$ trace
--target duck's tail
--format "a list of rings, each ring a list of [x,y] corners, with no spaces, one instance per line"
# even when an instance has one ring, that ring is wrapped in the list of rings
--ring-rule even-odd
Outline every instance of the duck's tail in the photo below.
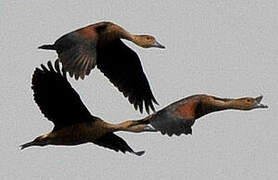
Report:
[[[50,44],[46,44],[48,45],[43,45],[37,48],[40,49],[52,50],[56,50],[55,46]]]

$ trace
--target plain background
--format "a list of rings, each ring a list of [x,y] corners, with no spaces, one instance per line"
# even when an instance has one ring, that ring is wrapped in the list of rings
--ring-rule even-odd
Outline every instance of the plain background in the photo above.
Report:
[[[189,0],[163,1],[151,0],[129,1],[118,0],[60,1],[30,1],[0,0],[0,7],[0,120],[0,147],[0,179],[154,179],[240,179],[244,180],[263,179],[278,179],[278,128],[277,97],[278,87],[277,83],[278,51],[278,0],[206,0]],[[229,111],[211,114],[200,119],[194,124],[192,136],[169,137],[156,133],[133,134],[129,133],[117,133],[122,137],[136,150],[147,150],[143,157],[119,153],[91,144],[85,144],[73,147],[60,147],[48,146],[43,148],[35,147],[20,151],[19,145],[32,140],[37,136],[49,132],[53,126],[40,112],[33,100],[30,84],[34,68],[50,60],[54,61],[57,56],[55,52],[38,50],[39,45],[52,43],[61,35],[86,25],[108,20],[117,23],[132,33],[154,35],[159,42],[166,46],[165,50],[140,48],[129,42],[125,42],[139,54],[146,74],[156,97],[160,104],[159,109],[177,100],[193,94],[204,93],[221,97],[239,97],[264,95],[263,103],[269,105],[270,109],[259,109],[247,112]],[[70,79],[71,84],[79,93],[83,101],[93,114],[114,123],[129,119],[139,119],[147,115],[138,113],[99,70],[95,69],[84,81],[77,81]]]

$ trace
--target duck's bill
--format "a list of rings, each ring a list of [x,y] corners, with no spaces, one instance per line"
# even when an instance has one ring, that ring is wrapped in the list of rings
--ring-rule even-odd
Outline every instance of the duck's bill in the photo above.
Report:
[[[263,96],[260,96],[255,98],[256,101],[255,108],[268,108],[268,106],[261,103],[261,102],[263,98]]]
[[[161,48],[165,48],[165,46],[164,46],[158,42],[156,40],[153,45],[153,47]]]

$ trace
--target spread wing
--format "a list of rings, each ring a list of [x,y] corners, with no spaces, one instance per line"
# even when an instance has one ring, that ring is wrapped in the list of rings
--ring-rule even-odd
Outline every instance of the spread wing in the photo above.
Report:
[[[116,135],[113,133],[109,133],[94,141],[94,143],[100,146],[111,149],[117,152],[120,151],[124,153],[127,152],[129,152],[137,155],[140,156],[144,154],[144,151],[134,152],[132,148],[120,137]]]
[[[85,75],[89,75],[90,71],[95,67],[96,63],[97,54],[96,53],[96,45],[97,39],[89,39],[81,36],[83,35],[78,32],[73,32],[63,36],[56,41],[54,45],[57,51],[59,59],[63,66],[63,68],[67,73],[68,71],[71,77],[75,76],[76,81],[80,76],[83,80],[85,76]]]
[[[58,60],[55,61],[55,70],[49,60],[48,65],[48,69],[43,65],[41,65],[41,69],[36,67],[32,80],[32,87],[34,94],[34,99],[41,111],[49,120],[53,122],[55,126],[53,130],[57,130],[63,127],[78,123],[94,121],[95,117],[91,115],[88,110],[82,102],[78,94],[71,86],[68,81],[66,77],[66,73],[64,72],[61,73]]]
[[[145,75],[139,58],[137,54],[123,43],[120,39],[117,39],[104,45],[97,49],[98,56],[97,59],[97,66],[112,83],[123,93],[125,97],[128,97],[129,102],[134,105],[136,111],[139,107],[141,114],[143,110],[143,104],[145,104],[145,108],[148,114],[150,109],[155,112],[155,109],[153,103],[158,104],[151,91],[150,86],[147,79]]]

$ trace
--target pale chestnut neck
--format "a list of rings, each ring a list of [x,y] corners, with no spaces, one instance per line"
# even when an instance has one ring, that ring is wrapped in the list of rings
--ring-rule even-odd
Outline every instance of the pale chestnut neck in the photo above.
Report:
[[[107,33],[110,35],[104,36],[104,40],[106,37],[108,40],[111,39],[120,38],[125,39],[134,43],[139,46],[143,47],[144,45],[144,40],[143,40],[141,35],[135,35],[130,33],[120,26],[115,24],[112,24],[106,31],[105,33]]]
[[[131,41],[132,41],[132,35],[130,33],[120,26],[112,23],[108,23],[108,27],[101,31],[101,42],[99,43],[106,43],[112,40],[119,39],[119,38],[124,39]]]
[[[116,34],[120,37],[118,38],[121,38],[131,41],[133,40],[133,35],[131,34],[123,28],[121,26],[115,25],[113,26],[112,27],[113,31],[117,33]]]
[[[230,109],[235,109],[239,110],[242,109],[241,106],[240,102],[236,99],[230,99],[214,98],[205,98],[202,102],[203,105],[208,106],[210,107],[211,111],[218,111]]]

